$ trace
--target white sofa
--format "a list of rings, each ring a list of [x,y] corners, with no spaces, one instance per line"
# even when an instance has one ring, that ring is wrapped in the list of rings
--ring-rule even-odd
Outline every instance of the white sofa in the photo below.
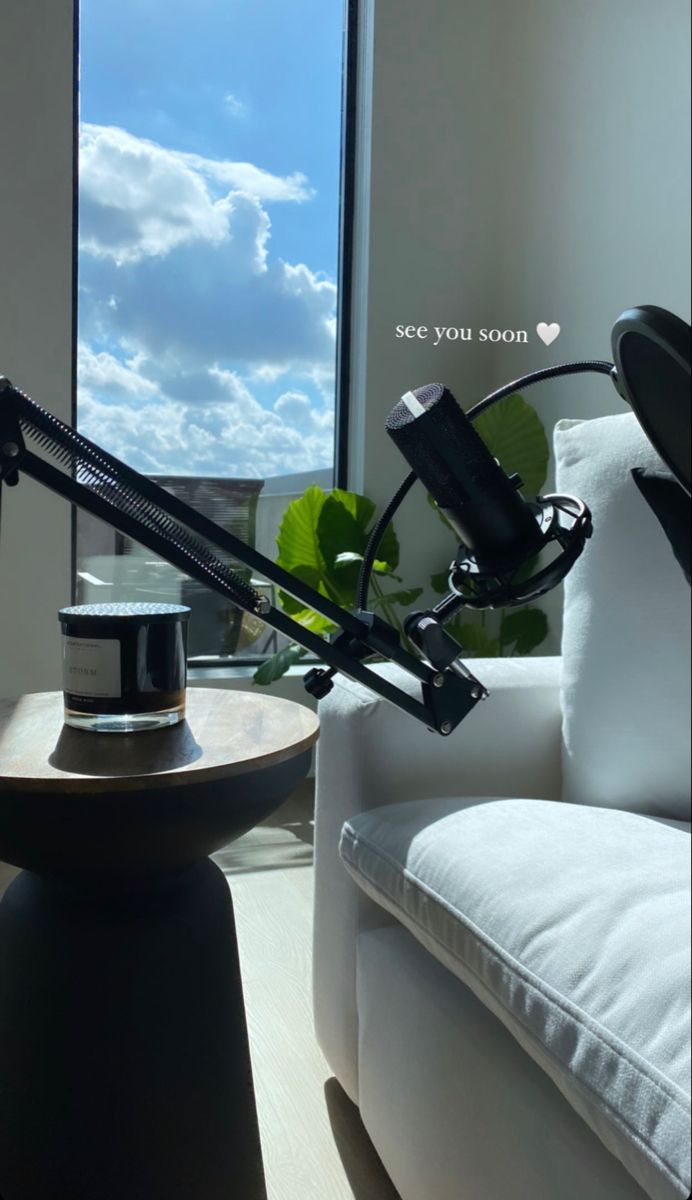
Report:
[[[478,661],[473,668],[492,694],[448,740],[432,734],[356,684],[342,680],[321,706],[322,729],[317,768],[314,1000],[317,1036],[337,1079],[355,1103],[402,1200],[668,1200],[689,1195],[689,805],[689,589],[659,525],[631,479],[631,467],[658,463],[632,415],[557,426],[558,489],[580,495],[594,510],[595,536],[567,581],[562,658]]]

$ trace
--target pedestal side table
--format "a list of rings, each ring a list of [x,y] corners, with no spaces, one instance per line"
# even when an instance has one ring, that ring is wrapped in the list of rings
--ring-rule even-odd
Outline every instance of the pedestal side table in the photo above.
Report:
[[[23,868],[0,903],[0,1194],[7,1200],[266,1200],[230,890],[223,874],[208,857],[267,817],[306,775],[318,729],[317,717],[307,708],[280,699],[225,690],[189,688],[186,721],[173,728],[129,734],[93,734],[63,726],[61,693],[35,694],[0,703],[0,859]]]

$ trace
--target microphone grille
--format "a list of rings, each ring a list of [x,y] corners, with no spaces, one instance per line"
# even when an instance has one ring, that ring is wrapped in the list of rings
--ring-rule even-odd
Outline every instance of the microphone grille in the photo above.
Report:
[[[402,398],[390,412],[386,420],[385,427],[387,432],[391,434],[401,429],[417,419],[408,407]],[[442,397],[446,389],[442,384],[433,383],[411,390],[413,394],[421,405],[428,411],[437,404]]]
[[[399,450],[442,508],[452,509],[466,503],[474,493],[493,485],[498,470],[484,443],[450,391],[443,385],[434,383],[414,390],[413,395],[426,412],[415,416],[402,398],[391,411],[386,422],[386,430]],[[449,456],[440,453],[437,443],[443,443]]]

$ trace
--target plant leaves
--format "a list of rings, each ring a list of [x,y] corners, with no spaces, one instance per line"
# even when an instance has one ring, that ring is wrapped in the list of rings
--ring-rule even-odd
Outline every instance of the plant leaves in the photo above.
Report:
[[[363,555],[367,544],[367,533],[349,507],[333,494],[327,497],[318,518],[316,531],[321,554],[328,571],[333,570],[337,557],[347,552]]]
[[[400,559],[400,551],[399,542],[392,523],[390,523],[385,529],[377,551],[378,555],[374,569],[384,573],[388,571],[394,571],[398,567]],[[384,569],[380,566],[377,564],[384,564]]]
[[[312,485],[300,497],[289,504],[283,517],[277,537],[278,554],[277,563],[288,571],[298,574],[300,568],[300,578],[317,588],[325,572],[325,563],[320,547],[317,530],[319,517],[327,498],[323,490],[317,485]]]
[[[515,654],[523,656],[529,654],[540,645],[547,637],[549,629],[547,615],[538,608],[526,608],[503,617],[500,630],[500,641],[503,647],[513,645]]]
[[[363,560],[364,555],[351,551],[344,551],[337,555],[334,562],[335,567],[346,566],[355,563],[360,564]]]
[[[525,492],[531,496],[539,494],[546,481],[549,457],[549,448],[543,425],[534,408],[517,393],[505,398],[489,408],[474,421],[475,428],[491,452],[507,474],[517,473],[521,476]]]
[[[349,566],[354,563],[358,564],[360,573],[360,564],[363,562],[364,556],[353,552],[343,552],[337,556],[334,566],[337,570],[343,566]],[[390,568],[389,564],[376,559],[373,564],[373,573],[386,576],[398,582],[401,582],[401,577],[395,574]]]
[[[432,575],[430,581],[433,590],[438,594],[445,595],[449,590],[449,568],[447,571]]]
[[[328,572],[327,583],[331,594],[344,606],[351,607],[355,604],[356,592],[361,566],[368,540],[368,533],[361,525],[354,511],[363,519],[374,512],[374,507],[366,498],[342,491],[327,498],[319,516],[318,525],[318,535],[321,551]],[[398,543],[392,531],[387,538],[387,532],[378,552],[380,556],[372,568],[379,574],[390,575],[398,559]],[[347,495],[352,503],[347,504],[342,500]],[[386,554],[391,555],[392,562],[382,557]]]
[[[291,574],[298,579],[314,588],[322,595],[326,596],[330,595],[325,585],[323,576],[319,576],[315,569],[304,566],[296,565],[291,570]],[[277,593],[283,610],[293,617],[306,610],[305,602],[282,589]]]
[[[381,607],[383,602],[389,605],[396,603],[405,606],[409,606],[415,602],[423,593],[423,588],[414,588],[406,590],[402,590],[390,593],[385,593],[371,602],[374,609]]]
[[[318,538],[322,554],[328,568],[332,570],[340,555],[348,552],[363,557],[369,540],[367,523],[374,513],[374,505],[365,497],[337,489],[327,498],[318,520]],[[384,564],[380,569],[384,573],[397,567],[399,559],[399,545],[391,523],[384,532],[378,550],[378,564]],[[354,588],[358,574],[355,569],[350,572],[349,578]],[[346,561],[342,558],[340,564]]]
[[[291,644],[267,659],[256,671],[254,675],[254,683],[263,686],[268,686],[283,676],[290,668],[307,655],[308,651],[302,646],[295,644]]]
[[[315,633],[321,635],[329,635],[337,631],[337,626],[326,617],[319,613],[309,608],[304,607],[288,614],[298,623]]]
[[[367,497],[342,489],[336,488],[331,491],[331,498],[343,505],[354,518],[357,524],[365,535],[371,520],[375,512],[375,504]]]
[[[375,514],[375,505],[367,497],[338,488],[328,495],[317,485],[312,485],[303,495],[288,506],[277,536],[278,564],[306,584],[345,608],[354,608],[357,584],[369,536],[368,527]],[[320,634],[332,631],[334,625],[285,590],[279,590],[279,600],[284,610],[302,624]],[[373,565],[374,573],[402,582],[393,572],[399,560],[399,545],[391,523],[383,535],[378,558]]]
[[[376,510],[374,504],[368,497],[340,489],[334,489],[330,495],[343,504],[353,516],[365,534],[365,542],[362,549],[365,550],[371,531],[369,527]],[[378,562],[386,564],[385,570],[397,568],[399,561],[399,543],[391,522],[386,528],[380,541]]]
[[[475,657],[499,657],[501,653],[500,641],[488,634],[480,622],[464,622],[456,621],[446,625],[447,630],[459,644],[463,651]]]

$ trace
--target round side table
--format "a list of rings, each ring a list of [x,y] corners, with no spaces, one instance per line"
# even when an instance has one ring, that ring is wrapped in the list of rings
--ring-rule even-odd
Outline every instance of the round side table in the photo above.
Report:
[[[61,693],[36,694],[0,703],[0,859],[23,868],[0,903],[0,1194],[8,1200],[266,1200],[230,890],[223,874],[207,857],[267,817],[305,776],[319,728],[316,716],[304,707],[275,698],[222,690],[189,688],[186,721],[173,728],[129,734],[92,734],[63,726]]]

